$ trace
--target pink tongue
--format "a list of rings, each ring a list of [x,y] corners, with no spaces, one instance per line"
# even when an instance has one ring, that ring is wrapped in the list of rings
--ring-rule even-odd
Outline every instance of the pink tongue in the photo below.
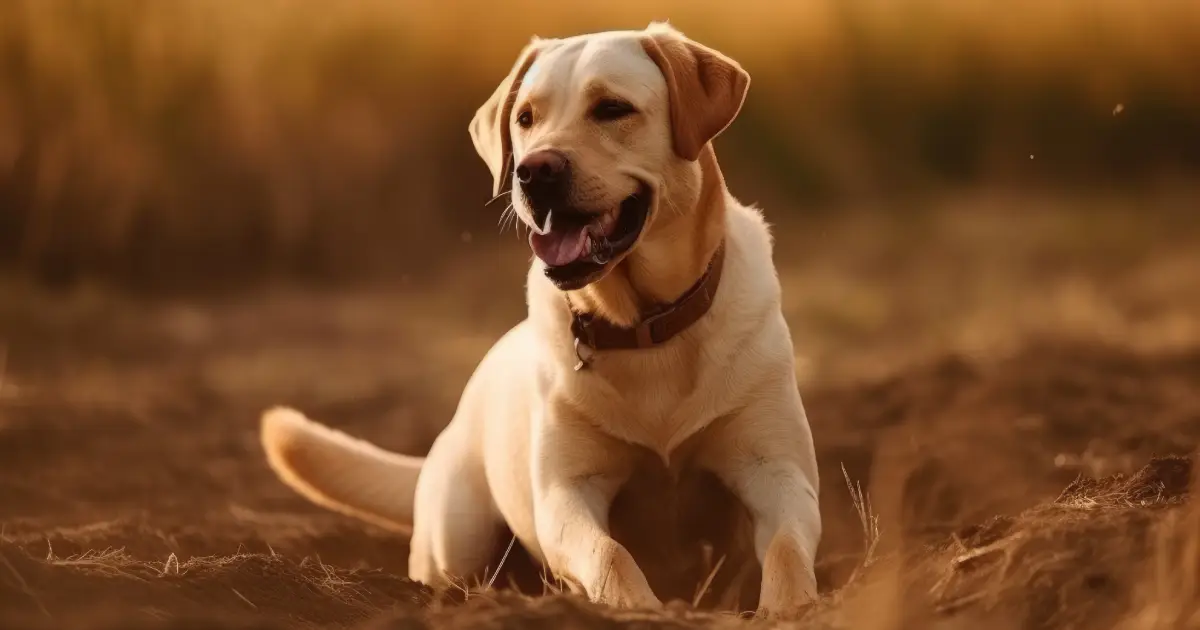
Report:
[[[529,241],[534,254],[547,264],[553,266],[560,266],[576,261],[585,254],[586,240],[586,228],[582,227],[565,231],[554,230],[545,234],[531,233]]]

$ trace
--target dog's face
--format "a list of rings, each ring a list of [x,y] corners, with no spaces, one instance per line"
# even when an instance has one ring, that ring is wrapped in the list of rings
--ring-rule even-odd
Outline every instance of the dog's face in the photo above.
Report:
[[[734,120],[748,89],[748,76],[735,62],[688,39],[666,25],[654,24],[644,31],[608,32],[555,40],[534,40],[522,53],[512,71],[472,121],[471,132],[477,149],[492,170],[497,194],[510,180],[512,208],[531,231],[529,244],[558,288],[571,291],[595,282],[652,235],[662,207],[679,214],[691,211],[698,193],[700,172],[696,162],[705,145]]]

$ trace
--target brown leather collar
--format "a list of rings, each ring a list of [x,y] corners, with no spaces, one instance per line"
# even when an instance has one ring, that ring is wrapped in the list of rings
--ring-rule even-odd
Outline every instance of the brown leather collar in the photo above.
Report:
[[[637,325],[631,328],[617,326],[603,319],[587,314],[574,313],[571,326],[580,360],[579,369],[587,365],[590,358],[579,352],[581,344],[593,350],[637,349],[649,348],[667,341],[684,331],[707,313],[713,302],[722,276],[725,250],[723,242],[715,252],[704,274],[677,302],[659,307]]]

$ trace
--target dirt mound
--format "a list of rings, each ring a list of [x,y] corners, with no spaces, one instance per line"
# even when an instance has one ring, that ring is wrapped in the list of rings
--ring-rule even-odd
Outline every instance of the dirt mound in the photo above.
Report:
[[[856,523],[857,517],[838,467],[843,465],[849,477],[869,488],[882,521],[891,530],[882,543],[887,547],[904,540],[933,543],[996,514],[1015,514],[1063,494],[1103,492],[1087,484],[1138,483],[1135,473],[1154,456],[1191,454],[1200,442],[1200,352],[1193,349],[1148,355],[1113,346],[1044,340],[997,361],[985,362],[952,355],[911,368],[878,382],[805,392],[810,420],[819,439],[822,511],[827,523]],[[862,543],[858,527],[828,527],[822,545],[825,553],[822,582],[840,584],[850,575]],[[1171,489],[1183,481],[1163,479]]]
[[[1055,501],[958,531],[938,545],[908,549],[885,559],[867,558],[861,573],[845,587],[827,596],[797,628],[918,627],[955,619],[989,627],[1056,628],[1105,628],[1140,611],[1195,607],[1200,591],[1170,593],[1152,579],[1166,567],[1170,579],[1195,590],[1200,569],[1200,507],[1187,503],[1194,473],[1191,458],[1158,458],[1133,475],[1074,481]],[[740,624],[736,616],[699,613],[678,605],[658,613],[615,611],[564,595],[533,598],[494,592],[471,594],[462,604],[448,604],[418,584],[375,570],[348,570],[329,566],[314,558],[296,562],[277,554],[255,554],[147,562],[113,550],[38,559],[10,542],[0,546],[0,613],[8,626],[59,628],[343,628],[414,630],[430,628],[719,628]],[[1179,555],[1170,543],[1183,541],[1194,555]]]
[[[1015,517],[1000,517],[956,533],[949,542],[920,563],[927,578],[935,578],[928,588],[934,609],[939,614],[965,613],[972,617],[989,616],[1025,628],[1103,628],[1122,616],[1137,603],[1138,588],[1146,582],[1158,539],[1164,528],[1174,528],[1189,496],[1193,464],[1190,458],[1171,457],[1155,459],[1131,477],[1119,474],[1096,480],[1080,479],[1069,486],[1055,502],[1033,508]],[[1188,507],[1193,522],[1200,513],[1195,505]],[[1200,529],[1191,534],[1200,539]]]

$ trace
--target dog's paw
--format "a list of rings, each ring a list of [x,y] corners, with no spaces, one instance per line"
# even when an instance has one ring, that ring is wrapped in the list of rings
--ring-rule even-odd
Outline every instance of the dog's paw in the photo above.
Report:
[[[762,618],[779,619],[794,619],[802,616],[811,609],[817,598],[817,586],[810,559],[797,538],[786,533],[780,533],[774,539],[767,552],[764,564],[763,578],[757,616]]]
[[[664,606],[651,589],[644,575],[629,552],[616,541],[609,539],[603,543],[597,556],[601,559],[600,566],[604,568],[598,572],[596,580],[588,591],[595,602],[626,609],[660,609]]]

